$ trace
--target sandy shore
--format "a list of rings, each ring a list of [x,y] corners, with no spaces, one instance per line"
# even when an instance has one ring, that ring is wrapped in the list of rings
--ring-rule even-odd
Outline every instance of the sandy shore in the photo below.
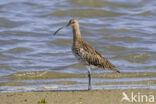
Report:
[[[156,90],[140,89],[133,89],[129,90],[102,90],[84,91],[62,91],[36,92],[20,92],[4,93],[0,93],[0,104],[156,104]],[[131,101],[132,102],[125,101],[127,100],[121,101],[123,97],[123,92],[125,92]],[[132,92],[134,97],[136,96],[136,98],[137,102],[131,100]],[[41,99],[42,101],[44,98],[46,103],[41,103]],[[152,95],[154,98],[154,102],[149,102],[153,100]],[[139,103],[139,99],[137,98],[140,98],[140,102],[142,100],[144,101]],[[140,97],[144,96],[144,98],[143,99]]]

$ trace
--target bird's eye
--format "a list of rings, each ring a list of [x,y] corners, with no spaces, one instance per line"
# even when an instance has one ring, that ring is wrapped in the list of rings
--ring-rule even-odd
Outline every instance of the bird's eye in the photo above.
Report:
[[[74,24],[76,22],[71,22]]]

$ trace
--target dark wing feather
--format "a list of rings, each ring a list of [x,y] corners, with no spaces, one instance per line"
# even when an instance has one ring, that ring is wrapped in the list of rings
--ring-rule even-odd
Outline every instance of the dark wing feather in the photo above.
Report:
[[[112,64],[105,58],[97,51],[93,48],[83,41],[81,45],[79,45],[79,52],[77,53],[82,54],[80,56],[86,61],[87,61],[89,65],[93,65],[99,67],[100,68],[109,69],[114,71],[119,72],[113,64]]]

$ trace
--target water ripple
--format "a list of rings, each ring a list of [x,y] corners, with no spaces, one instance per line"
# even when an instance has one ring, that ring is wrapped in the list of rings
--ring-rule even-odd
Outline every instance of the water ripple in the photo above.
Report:
[[[87,73],[87,69],[76,60],[72,54],[71,48],[72,44],[72,31],[71,27],[65,29],[61,31],[55,36],[51,36],[58,28],[68,23],[69,20],[74,18],[79,20],[81,33],[84,40],[90,45],[98,50],[102,55],[110,60],[122,72],[125,77],[126,81],[138,80],[134,83],[139,87],[139,83],[143,84],[145,88],[148,87],[147,80],[153,83],[155,79],[149,79],[151,75],[145,76],[149,73],[152,73],[152,76],[155,76],[156,62],[156,57],[156,21],[156,0],[132,0],[128,1],[124,0],[59,0],[55,1],[49,0],[34,0],[30,1],[26,0],[2,0],[0,3],[0,85],[3,87],[2,90],[7,90],[6,84],[9,89],[19,88],[16,86],[21,86],[21,88],[33,87],[29,79],[29,75],[22,78],[29,83],[22,82],[18,82],[18,78],[12,79],[15,74],[28,72],[33,73],[37,72],[31,76],[41,74],[40,71],[44,71],[50,73],[58,72],[69,75],[70,73],[79,75],[74,75],[68,80],[64,82],[57,77],[54,84],[53,82],[52,75],[37,77],[40,82],[42,78],[48,81],[47,77],[51,80],[47,83],[38,84],[35,88],[48,85],[50,86],[53,84],[62,87],[60,83],[68,83],[73,80],[74,84],[69,87],[82,86],[88,81],[84,78],[80,78],[82,74]],[[102,86],[95,86],[101,88],[114,86],[124,81],[124,79],[116,79],[119,83],[113,83],[113,79],[120,75],[112,73],[109,71],[100,69],[98,70],[93,70],[93,73],[102,73],[102,76],[105,73],[113,76],[102,79],[98,78],[94,79],[95,83],[103,84],[103,82],[111,81],[111,84]],[[140,78],[146,78],[146,82],[140,81]],[[135,75],[133,79],[127,78],[131,75]],[[136,72],[143,73],[140,77]],[[71,78],[77,76],[76,80]],[[36,81],[36,79],[32,79],[32,81]],[[122,83],[118,86],[122,87]]]

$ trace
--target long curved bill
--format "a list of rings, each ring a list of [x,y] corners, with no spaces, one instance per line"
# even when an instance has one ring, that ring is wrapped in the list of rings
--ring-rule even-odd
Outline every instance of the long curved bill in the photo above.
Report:
[[[69,24],[65,25],[57,30],[53,35],[56,35],[59,30],[60,32],[60,30],[69,26]]]

